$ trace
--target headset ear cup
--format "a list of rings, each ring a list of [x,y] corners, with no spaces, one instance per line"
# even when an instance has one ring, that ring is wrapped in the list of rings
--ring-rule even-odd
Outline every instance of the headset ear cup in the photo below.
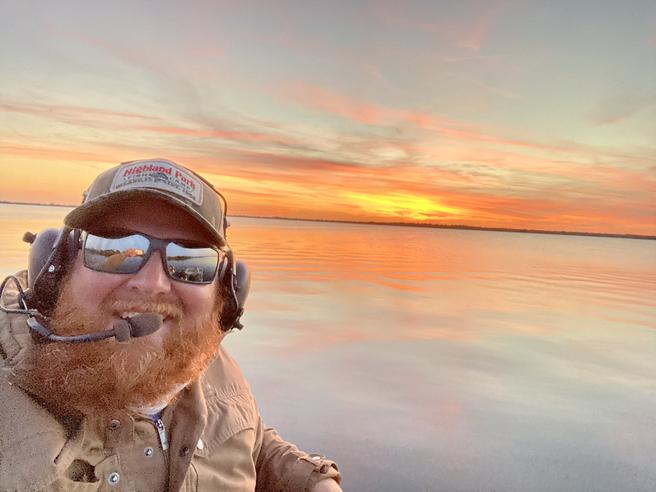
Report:
[[[38,234],[31,248],[28,271],[28,284],[30,288],[28,303],[46,315],[51,312],[58,296],[59,283],[77,254],[79,247],[80,231],[65,227],[61,229],[48,229]],[[29,269],[36,273],[32,274]]]
[[[238,307],[243,309],[250,290],[251,279],[250,272],[245,262],[238,260],[236,264],[234,281],[235,285],[234,285]]]
[[[229,269],[226,272],[222,286],[223,298],[224,304],[221,316],[221,326],[224,331],[229,331],[235,328],[240,329],[244,327],[240,322],[240,318],[244,310],[244,306],[250,287],[250,273],[245,263],[241,261],[234,261],[234,258],[230,252],[228,260]]]
[[[42,231],[37,234],[31,245],[28,260],[28,287],[33,288],[37,279],[41,273],[53,253],[55,244],[57,239],[61,233],[60,229],[51,228]]]

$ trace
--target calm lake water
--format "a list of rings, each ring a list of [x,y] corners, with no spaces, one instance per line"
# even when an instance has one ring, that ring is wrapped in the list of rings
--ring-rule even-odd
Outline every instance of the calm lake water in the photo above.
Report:
[[[338,224],[234,218],[228,236],[234,250],[252,268],[253,280],[243,332],[231,334],[225,342],[250,379],[266,422],[304,449],[324,453],[339,461],[348,491],[655,491],[656,487],[656,247],[655,241]],[[20,240],[24,231],[59,225],[68,208],[0,205],[0,272],[4,276],[23,267],[29,248]]]

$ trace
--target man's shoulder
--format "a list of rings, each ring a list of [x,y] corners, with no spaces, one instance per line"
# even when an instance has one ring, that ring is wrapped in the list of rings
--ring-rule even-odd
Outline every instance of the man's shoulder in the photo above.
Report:
[[[259,427],[260,415],[250,388],[237,362],[229,355],[225,349],[221,348],[217,357],[205,373],[201,382],[208,412],[208,418],[203,437],[206,447],[206,453],[210,453],[228,439],[246,429]]]
[[[202,379],[203,385],[206,390],[218,397],[225,398],[238,394],[246,394],[250,395],[250,387],[239,365],[222,345],[216,358],[209,366]]]
[[[65,466],[66,459],[62,459],[64,449],[68,443],[66,430],[49,412],[11,381],[9,368],[0,368],[0,483],[21,490],[38,483],[45,485],[51,482],[57,475],[61,466]]]
[[[46,488],[69,463],[70,459],[68,451],[76,446],[76,440],[69,437],[66,430],[52,414],[12,380],[13,368],[22,358],[23,351],[32,343],[30,333],[25,321],[26,316],[21,314],[9,314],[0,312],[0,350],[3,359],[0,368],[0,482],[5,490],[21,490]],[[5,306],[12,308],[18,308],[18,289],[11,281],[4,290],[2,301]],[[22,271],[15,275],[24,289],[26,284],[26,272]]]

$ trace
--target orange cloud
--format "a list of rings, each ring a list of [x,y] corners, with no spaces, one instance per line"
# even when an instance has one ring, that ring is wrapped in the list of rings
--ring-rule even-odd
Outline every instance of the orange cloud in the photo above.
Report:
[[[590,196],[570,190],[553,189],[546,199],[533,191],[522,196],[512,189],[475,187],[476,180],[448,170],[400,166],[377,168],[325,161],[291,158],[288,163],[284,157],[243,153],[234,160],[215,162],[202,157],[193,164],[209,173],[239,177],[239,185],[235,187],[218,176],[215,182],[220,189],[228,188],[231,195],[238,197],[232,210],[255,215],[283,215],[308,218],[391,221],[406,220],[427,220],[446,223],[491,226],[621,232],[627,230],[626,218],[631,217],[631,225],[645,234],[654,233],[654,216],[645,210],[643,202],[627,203],[626,198],[598,195]],[[460,213],[450,214],[439,211],[439,205]],[[421,207],[429,208],[435,203],[433,213],[421,212]],[[419,197],[414,209],[409,197]],[[245,192],[247,188],[260,190],[255,194]],[[505,197],[499,193],[512,193]]]
[[[301,84],[286,94],[308,106],[349,119],[356,123],[379,126],[402,124],[448,137],[435,143],[429,135],[417,133],[412,143],[398,140],[392,143],[399,155],[395,162],[409,168],[408,163],[426,163],[418,172],[426,174],[426,168],[442,167],[440,178],[461,186],[468,180],[481,186],[522,187],[529,193],[553,193],[547,189],[554,186],[572,191],[574,195],[592,193],[603,198],[609,194],[628,189],[653,194],[655,177],[644,168],[655,161],[648,150],[633,154],[572,142],[546,143],[498,136],[466,124],[425,113],[377,105],[347,97],[312,84]],[[374,138],[354,143],[344,144],[345,148],[356,151],[374,162],[379,148],[383,143]],[[461,172],[468,163],[487,163],[486,174]],[[403,175],[394,168],[395,180],[403,180]],[[376,175],[386,172],[380,166],[376,166]]]
[[[52,185],[53,177],[59,179],[57,201],[77,204],[81,191],[98,171],[123,160],[162,155],[162,148],[170,149],[165,156],[186,164],[205,174],[228,196],[231,213],[328,219],[385,221],[425,221],[470,225],[619,232],[655,234],[656,222],[649,197],[656,193],[656,182],[646,167],[620,167],[622,160],[640,162],[639,156],[608,155],[584,146],[572,145],[571,161],[556,161],[546,152],[533,155],[523,146],[487,148],[475,145],[427,146],[420,143],[388,140],[381,137],[363,138],[344,143],[342,154],[315,152],[309,157],[297,149],[290,150],[282,142],[276,150],[278,136],[263,131],[208,129],[181,126],[147,125],[141,115],[131,113],[102,117],[99,110],[98,124],[120,118],[122,131],[132,132],[123,144],[117,139],[94,143],[46,142],[38,145],[26,140],[7,142],[0,147],[0,165],[16,168],[15,177],[0,184],[0,195],[3,199],[32,200],[41,192],[46,202],[54,199],[40,191]],[[382,146],[399,155],[383,164],[346,159],[345,155],[371,155]],[[199,137],[191,152],[180,144],[180,138]],[[71,118],[93,113],[74,108],[62,112]],[[373,119],[408,114],[401,111],[387,113],[384,107]],[[585,159],[588,151],[602,163],[592,167]],[[50,117],[52,113],[28,106],[23,110]],[[434,121],[420,114],[416,122],[429,125]],[[254,143],[261,149],[271,145],[273,150],[266,152],[249,147]],[[166,140],[154,140],[149,134],[162,135]],[[82,173],[73,170],[81,165],[89,167]],[[44,166],[52,166],[48,173],[39,172]],[[277,127],[275,131],[284,139],[285,132]],[[232,144],[227,148],[221,140],[227,140]]]
[[[317,85],[305,83],[297,83],[292,85],[284,91],[286,97],[303,103],[310,107],[323,110],[329,113],[341,116],[359,123],[371,125],[379,125],[400,122],[407,122],[423,128],[431,128],[448,123],[456,123],[445,119],[439,119],[432,115],[415,111],[400,110],[353,99]]]
[[[351,98],[314,84],[302,83],[296,83],[282,92],[286,97],[299,102],[310,108],[316,109],[345,118],[357,123],[375,126],[389,126],[403,124],[423,130],[432,131],[459,141],[468,142],[481,142],[501,146],[507,146],[551,152],[567,152],[576,151],[580,146],[569,144],[554,145],[497,136],[464,122],[436,116],[425,112],[389,107]]]

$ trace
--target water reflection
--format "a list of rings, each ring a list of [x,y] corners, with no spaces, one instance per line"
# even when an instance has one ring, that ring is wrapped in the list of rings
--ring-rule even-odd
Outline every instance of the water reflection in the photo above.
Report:
[[[623,322],[642,327],[653,327],[656,256],[652,242],[594,239],[607,247],[600,247],[588,238],[453,231],[272,221],[263,226],[257,221],[243,219],[232,233],[232,241],[241,257],[247,259],[267,296],[262,301],[254,294],[255,311],[271,309],[288,313],[287,325],[297,334],[300,325],[305,326],[308,346],[318,345],[311,333],[318,330],[325,334],[324,343],[354,340],[423,339],[449,337],[453,339],[476,339],[489,330],[517,331],[527,333],[551,333],[568,328],[567,317],[576,314],[589,315],[591,320],[611,320],[616,309],[620,310]],[[628,256],[615,243],[631,248],[634,254]],[[351,327],[353,319],[358,319],[358,330]],[[296,320],[292,313],[304,311]],[[296,335],[294,345],[300,342]]]
[[[345,458],[346,472],[352,471],[353,490],[651,490],[656,474],[649,457],[656,451],[653,415],[656,405],[656,389],[653,376],[656,365],[656,250],[653,242],[607,239],[321,224],[242,220],[234,229],[232,242],[255,271],[253,296],[247,319],[248,332],[228,341],[247,367],[268,418],[294,439],[309,446],[330,448]]]
[[[244,332],[231,335],[225,340],[249,377],[267,421],[277,426],[282,434],[307,449],[322,451],[338,459],[348,480],[346,489],[362,491],[493,490],[515,491],[534,490],[654,491],[656,442],[656,246],[652,241],[419,229],[235,218],[228,237],[239,258],[245,260],[253,272],[252,292],[247,307]],[[19,240],[23,232],[53,225],[48,220],[63,216],[66,210],[46,210],[47,219],[26,206],[4,218],[1,240],[4,270],[12,271],[23,264],[27,248]]]

